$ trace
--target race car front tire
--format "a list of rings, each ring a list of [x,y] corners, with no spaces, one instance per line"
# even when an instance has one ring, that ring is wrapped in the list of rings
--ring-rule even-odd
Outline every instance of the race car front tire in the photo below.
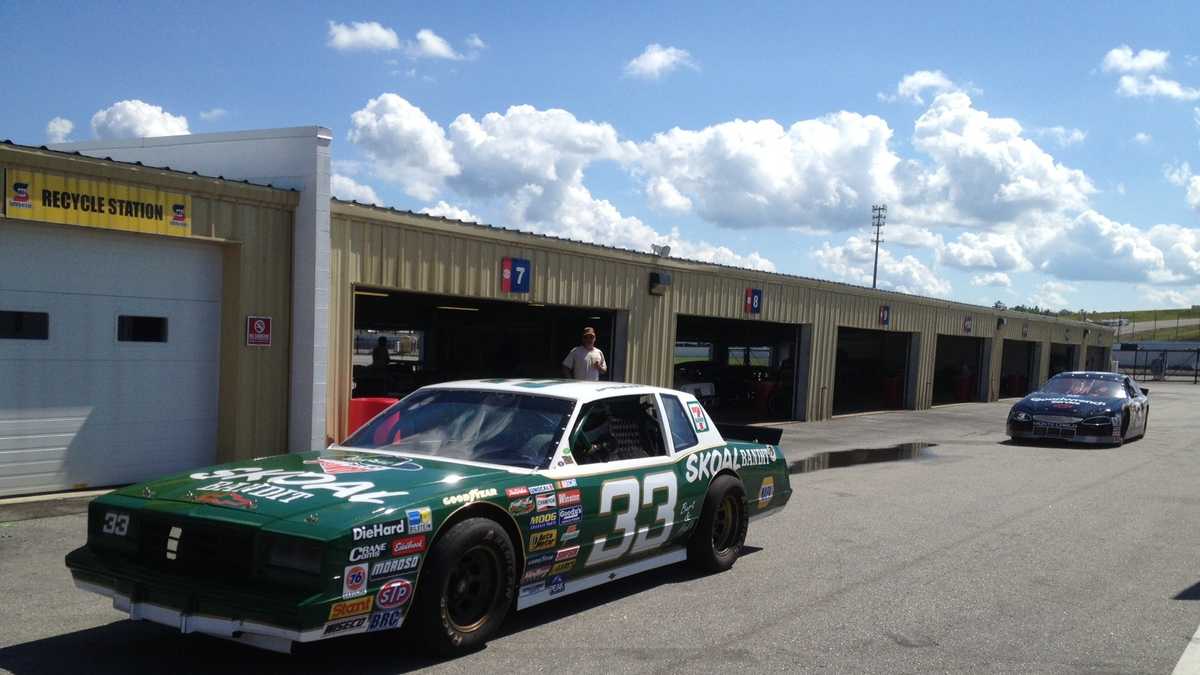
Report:
[[[516,555],[508,534],[500,524],[490,519],[477,517],[464,520],[454,525],[434,543],[425,563],[411,617],[424,638],[428,649],[439,656],[454,656],[481,648],[500,628],[514,601],[516,573]]]
[[[692,534],[688,547],[688,564],[701,571],[707,573],[723,572],[733,566],[739,556],[748,531],[749,516],[745,503],[745,492],[740,480],[728,474],[716,476],[710,485],[696,530]]]

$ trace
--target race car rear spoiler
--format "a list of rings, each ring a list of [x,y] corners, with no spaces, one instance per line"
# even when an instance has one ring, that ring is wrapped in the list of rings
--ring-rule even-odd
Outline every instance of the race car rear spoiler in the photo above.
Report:
[[[732,440],[773,445],[779,445],[782,437],[783,430],[778,428],[759,426],[748,426],[725,424],[717,424],[717,429],[726,440]]]

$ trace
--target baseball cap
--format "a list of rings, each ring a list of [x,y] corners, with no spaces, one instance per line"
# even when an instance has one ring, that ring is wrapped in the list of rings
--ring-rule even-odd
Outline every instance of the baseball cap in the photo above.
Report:
[[[595,337],[597,332],[591,327],[585,327],[582,334],[585,336],[589,335]]]

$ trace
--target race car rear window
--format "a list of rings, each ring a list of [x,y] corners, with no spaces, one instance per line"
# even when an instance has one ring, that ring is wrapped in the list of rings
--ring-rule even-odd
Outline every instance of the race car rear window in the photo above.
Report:
[[[662,398],[675,450],[677,452],[694,446],[698,443],[698,439],[682,403],[677,397],[663,394]]]

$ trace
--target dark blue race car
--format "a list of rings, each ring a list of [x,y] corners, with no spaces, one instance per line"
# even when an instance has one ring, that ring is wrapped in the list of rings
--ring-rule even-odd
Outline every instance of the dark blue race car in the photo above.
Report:
[[[1150,402],[1148,389],[1140,387],[1130,376],[1107,372],[1063,372],[1049,379],[1041,389],[1031,393],[1013,406],[1007,419],[1007,434],[1014,439],[1054,439],[1085,443],[1120,445],[1126,440],[1143,437],[1147,429]]]

